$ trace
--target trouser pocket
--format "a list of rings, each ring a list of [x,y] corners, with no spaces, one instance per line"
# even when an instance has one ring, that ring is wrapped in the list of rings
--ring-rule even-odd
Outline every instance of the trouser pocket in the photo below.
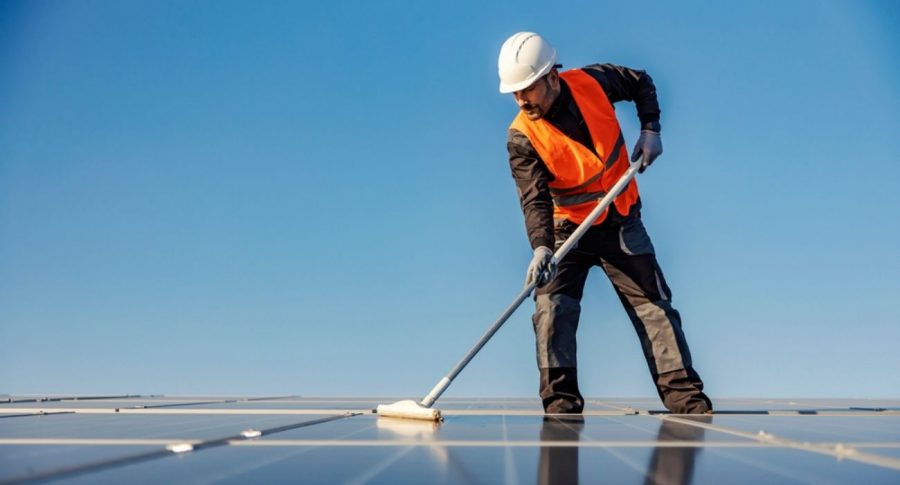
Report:
[[[554,251],[558,250],[568,239],[578,226],[567,219],[561,219],[554,222],[554,236],[555,240]],[[577,246],[577,242],[576,244],[570,249],[575,249]]]

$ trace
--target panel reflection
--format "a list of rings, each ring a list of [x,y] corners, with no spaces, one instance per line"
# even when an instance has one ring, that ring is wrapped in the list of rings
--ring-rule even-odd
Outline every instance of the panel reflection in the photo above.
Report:
[[[541,441],[549,444],[540,448],[537,482],[542,485],[549,484],[579,484],[579,443],[584,426],[584,418],[578,414],[570,416],[548,416],[544,418],[540,434]],[[650,458],[645,473],[645,484],[656,484],[686,485],[692,483],[696,459],[702,447],[696,446],[656,446]],[[682,442],[698,442],[704,440],[705,429],[667,420],[660,420],[656,440],[661,443]],[[692,416],[687,419],[705,423],[712,423],[712,416]],[[561,445],[557,442],[572,442],[572,446]],[[548,442],[556,442],[551,447]]]
[[[569,416],[545,416],[539,437],[542,442],[551,441],[573,441],[573,446],[541,446],[538,470],[538,483],[542,485],[549,484],[579,484],[579,448],[577,443],[584,427],[584,418],[580,415],[573,415]]]
[[[677,485],[690,484],[693,478],[695,462],[701,447],[693,446],[668,447],[663,446],[656,446],[649,462],[645,482],[647,484],[670,484]],[[657,442],[688,441],[700,441],[704,439],[705,429],[700,427],[687,425],[662,419],[657,435]],[[693,416],[686,419],[707,423],[712,423],[712,416]]]

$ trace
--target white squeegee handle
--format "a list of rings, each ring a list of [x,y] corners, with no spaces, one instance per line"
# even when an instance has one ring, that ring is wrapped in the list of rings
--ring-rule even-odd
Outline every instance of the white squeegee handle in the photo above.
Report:
[[[524,288],[476,343],[446,376],[442,378],[420,403],[422,407],[430,408],[449,386],[454,379],[517,309],[525,299],[529,297],[536,286],[536,281]],[[631,163],[629,168],[610,190],[599,200],[598,204],[558,250],[553,254],[557,261],[561,261],[576,244],[587,230],[592,226],[594,222],[631,181],[641,166],[641,160]]]

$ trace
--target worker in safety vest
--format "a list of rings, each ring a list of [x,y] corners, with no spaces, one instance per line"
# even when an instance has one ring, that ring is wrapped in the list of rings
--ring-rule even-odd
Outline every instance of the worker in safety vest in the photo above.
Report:
[[[527,271],[526,285],[537,280],[536,310],[533,316],[540,381],[540,393],[546,413],[580,413],[585,405],[577,383],[576,334],[585,279],[591,266],[601,266],[609,278],[638,335],[658,393],[665,406],[673,413],[706,413],[713,408],[694,369],[678,311],[671,304],[671,293],[656,259],[654,249],[640,218],[641,203],[636,183],[633,179],[562,261],[555,261],[554,252],[588,215],[603,195],[629,167],[629,158],[612,103],[624,100],[635,102],[642,131],[630,159],[643,158],[641,173],[662,153],[659,118],[660,114],[653,80],[645,72],[609,64],[596,64],[560,73],[556,50],[536,33],[520,32],[506,40],[499,53],[500,93],[512,93],[520,110],[509,128],[507,144],[510,162],[534,255]]]

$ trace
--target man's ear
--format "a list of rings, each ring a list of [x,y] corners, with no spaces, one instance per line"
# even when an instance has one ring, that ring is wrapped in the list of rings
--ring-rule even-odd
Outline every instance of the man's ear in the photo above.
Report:
[[[549,72],[547,76],[550,86],[554,90],[559,90],[559,74],[557,69],[553,68]]]

